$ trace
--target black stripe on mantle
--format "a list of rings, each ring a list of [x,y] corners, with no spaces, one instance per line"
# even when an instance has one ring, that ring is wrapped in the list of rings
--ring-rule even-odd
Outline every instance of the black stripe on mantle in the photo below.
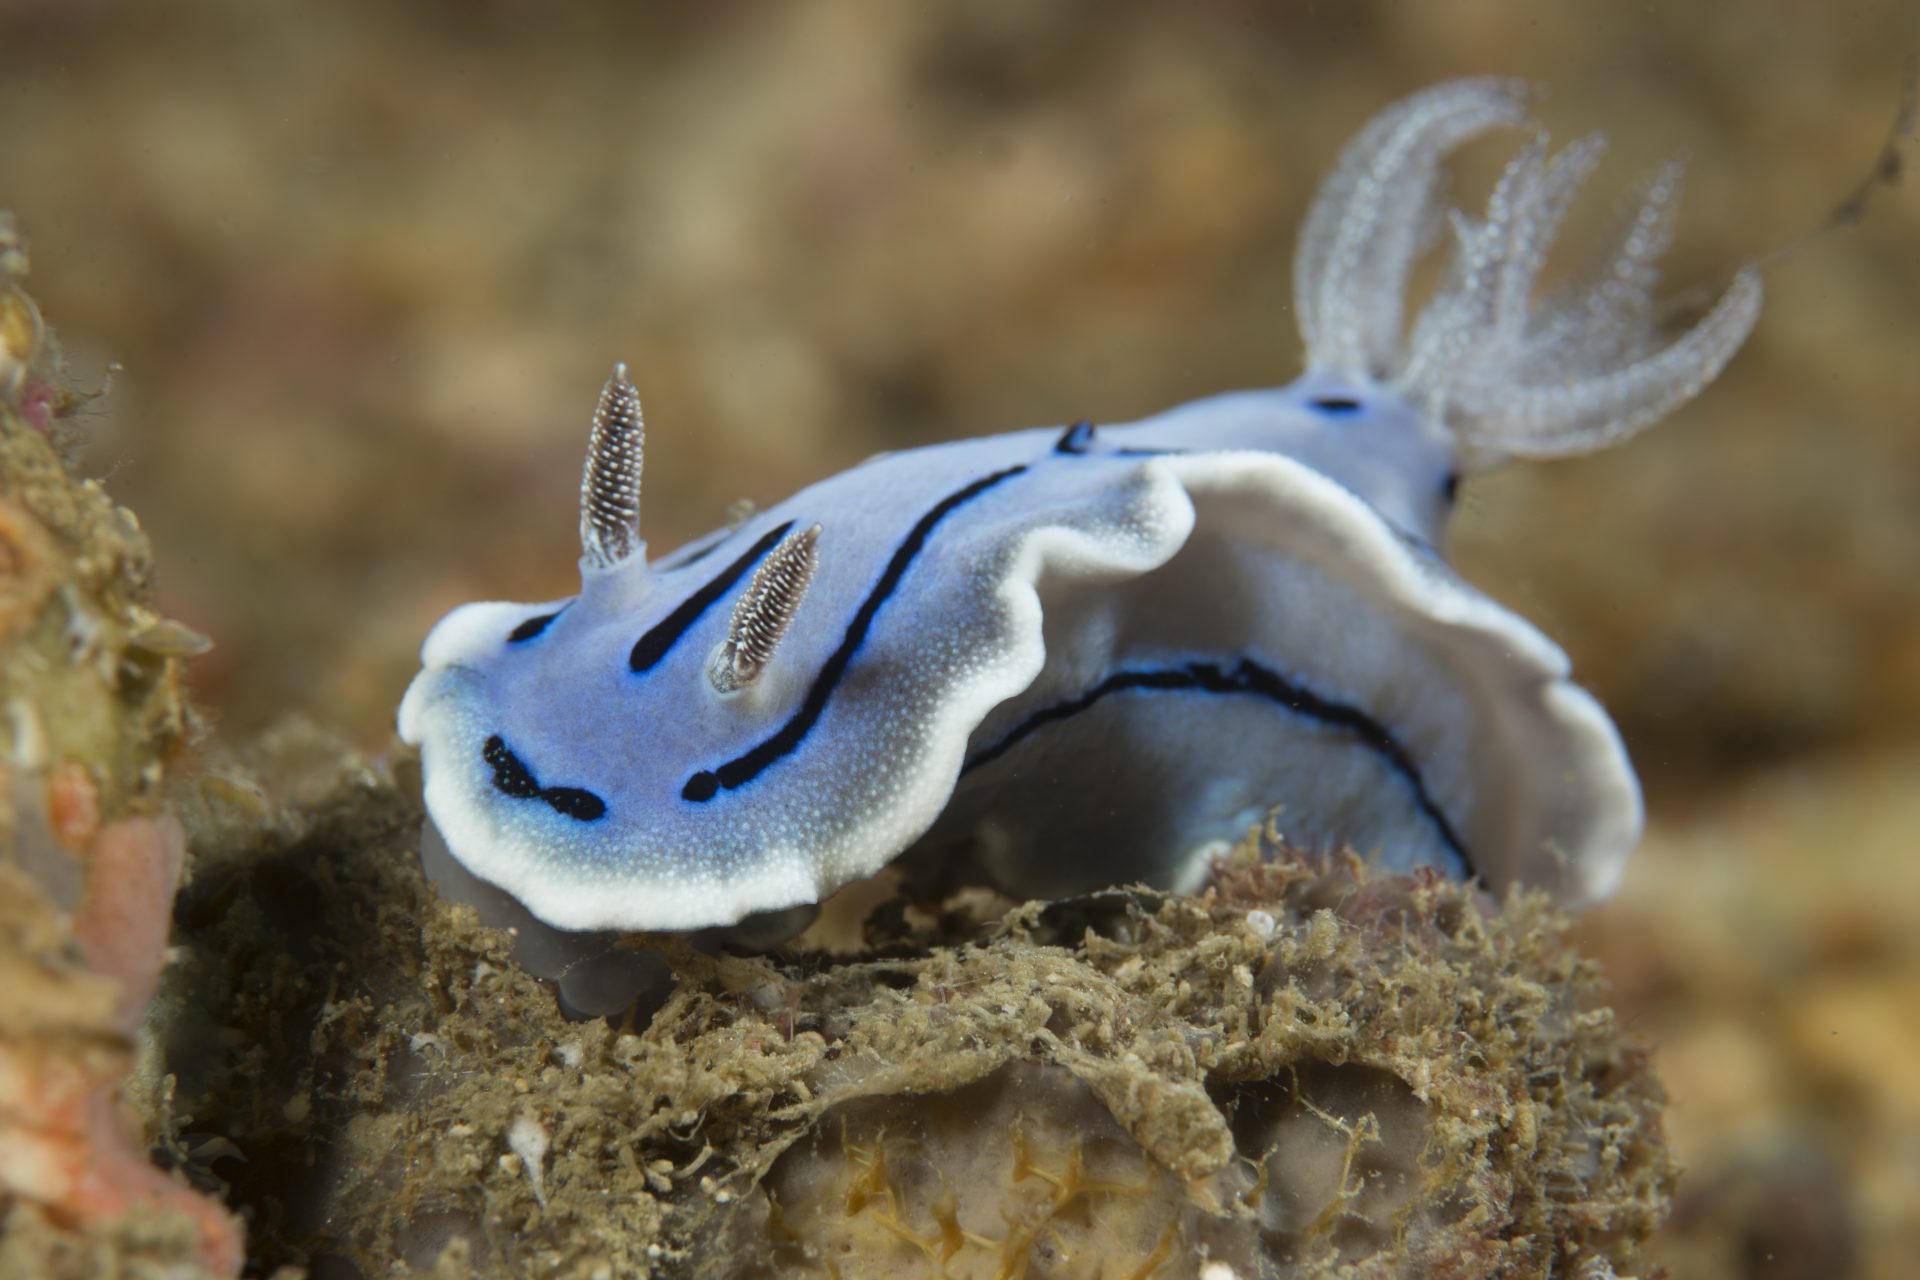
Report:
[[[683,799],[697,803],[711,800],[721,789],[732,790],[746,784],[771,765],[798,748],[824,712],[836,688],[869,633],[882,606],[893,593],[939,523],[954,510],[1005,481],[1028,470],[1024,463],[984,476],[943,499],[921,517],[894,552],[886,568],[848,626],[841,644],[822,666],[798,711],[778,731],[744,754],[711,770],[703,770],[690,776],[682,790]]]

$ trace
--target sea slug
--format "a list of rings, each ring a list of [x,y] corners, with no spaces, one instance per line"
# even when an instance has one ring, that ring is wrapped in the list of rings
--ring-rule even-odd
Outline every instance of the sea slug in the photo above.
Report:
[[[1639,788],[1615,728],[1551,640],[1453,574],[1440,553],[1461,476],[1507,460],[1579,453],[1621,440],[1699,392],[1729,360],[1758,318],[1762,285],[1749,267],[1691,330],[1662,336],[1651,297],[1681,177],[1672,164],[1646,178],[1594,269],[1536,297],[1540,269],[1569,205],[1603,150],[1597,135],[1555,152],[1528,118],[1525,84],[1478,78],[1439,85],[1386,110],[1351,143],[1313,204],[1297,249],[1295,300],[1308,371],[1287,387],[1215,395],[1135,421],[1026,430],[879,456],[654,561],[639,534],[643,418],[623,365],[613,372],[595,412],[581,498],[581,591],[548,604],[471,603],[437,624],[399,714],[401,737],[420,747],[429,813],[457,860],[559,929],[688,929],[809,903],[901,856],[965,864],[1014,894],[1046,897],[1134,879],[1187,888],[1207,873],[1206,848],[1276,807],[1293,844],[1353,847],[1395,868],[1430,866],[1494,886],[1528,881],[1575,905],[1610,893],[1643,825]],[[1457,146],[1497,127],[1527,131],[1480,216],[1442,207],[1441,164]],[[1411,321],[1404,315],[1408,273],[1440,233],[1452,240],[1443,283]]]

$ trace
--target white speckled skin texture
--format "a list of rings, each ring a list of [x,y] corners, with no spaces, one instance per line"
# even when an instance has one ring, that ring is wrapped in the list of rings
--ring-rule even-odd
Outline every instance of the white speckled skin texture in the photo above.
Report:
[[[1543,144],[1522,150],[1480,222],[1456,216],[1456,267],[1401,346],[1401,296],[1420,233],[1436,217],[1434,171],[1445,152],[1475,132],[1521,122],[1524,91],[1504,81],[1463,81],[1430,90],[1385,113],[1348,151],[1302,236],[1300,276],[1310,372],[1288,388],[1214,396],[1129,424],[1031,430],[877,457],[650,565],[636,532],[624,559],[593,555],[623,531],[590,538],[579,596],[542,605],[469,604],[435,627],[400,712],[401,736],[421,749],[429,810],[457,859],[560,929],[689,929],[813,901],[901,855],[966,862],[1014,894],[1055,895],[1133,879],[1187,886],[1206,872],[1197,850],[1281,806],[1279,826],[1307,846],[1353,846],[1391,866],[1538,884],[1572,905],[1610,893],[1642,826],[1638,788],[1615,730],[1550,640],[1455,577],[1437,553],[1460,470],[1506,457],[1590,448],[1636,429],[1709,381],[1751,328],[1760,294],[1748,273],[1694,330],[1661,347],[1644,301],[1661,235],[1628,236],[1586,292],[1532,304],[1533,276],[1595,143],[1545,161]],[[784,535],[817,525],[818,565],[769,661],[750,683],[723,693],[708,675],[749,577]],[[1665,182],[1633,225],[1658,230],[1672,197]],[[1515,411],[1488,389],[1505,373]]]

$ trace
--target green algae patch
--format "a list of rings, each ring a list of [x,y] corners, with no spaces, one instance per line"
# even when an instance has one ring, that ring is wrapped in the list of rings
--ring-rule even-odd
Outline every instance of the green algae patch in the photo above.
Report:
[[[181,1157],[248,1214],[257,1266],[301,1265],[320,1275],[571,1276],[1188,1276],[1215,1262],[1239,1275],[1521,1275],[1626,1272],[1665,1211],[1674,1168],[1661,1140],[1661,1094],[1641,1049],[1614,1024],[1596,968],[1567,944],[1567,919],[1530,895],[1500,903],[1441,879],[1380,876],[1355,860],[1315,861],[1251,836],[1198,897],[1120,890],[1058,903],[987,909],[979,896],[930,911],[893,902],[867,914],[861,950],[832,955],[797,945],[761,957],[703,953],[682,938],[634,939],[666,954],[674,984],[650,1019],[568,1021],[551,989],[513,963],[508,936],[439,901],[419,871],[416,781],[289,727],[181,802],[202,868],[176,912],[184,955],[164,1000]],[[299,793],[295,807],[241,798]]]

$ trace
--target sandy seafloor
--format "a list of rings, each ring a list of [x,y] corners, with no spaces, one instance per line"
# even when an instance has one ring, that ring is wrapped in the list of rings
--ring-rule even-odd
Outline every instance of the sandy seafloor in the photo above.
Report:
[[[1075,418],[1117,422],[1217,388],[1279,383],[1297,371],[1288,264],[1303,204],[1350,132],[1387,101],[1446,76],[1497,70],[1551,86],[1542,115],[1562,139],[1604,128],[1615,144],[1586,208],[1676,149],[1693,160],[1671,279],[1704,287],[1816,225],[1868,172],[1899,100],[1902,60],[1920,50],[1920,7],[1910,3],[868,4],[665,6],[127,4],[0,2],[0,193],[34,243],[34,290],[82,377],[117,362],[112,394],[87,414],[88,466],[139,514],[157,549],[161,608],[219,639],[191,677],[221,736],[235,741],[297,710],[382,751],[420,636],[448,606],[472,598],[544,599],[570,592],[583,417],[610,362],[629,360],[649,413],[646,533],[659,550],[714,524],[736,498],[770,499],[880,449]],[[1654,433],[1604,456],[1470,480],[1454,551],[1468,576],[1544,625],[1619,719],[1649,789],[1653,828],[1619,895],[1585,923],[1628,1022],[1654,1042],[1686,1178],[1654,1255],[1680,1277],[1907,1276],[1920,1249],[1920,360],[1920,200],[1913,184],[1879,191],[1862,226],[1810,239],[1769,270],[1767,315],[1721,383]]]

